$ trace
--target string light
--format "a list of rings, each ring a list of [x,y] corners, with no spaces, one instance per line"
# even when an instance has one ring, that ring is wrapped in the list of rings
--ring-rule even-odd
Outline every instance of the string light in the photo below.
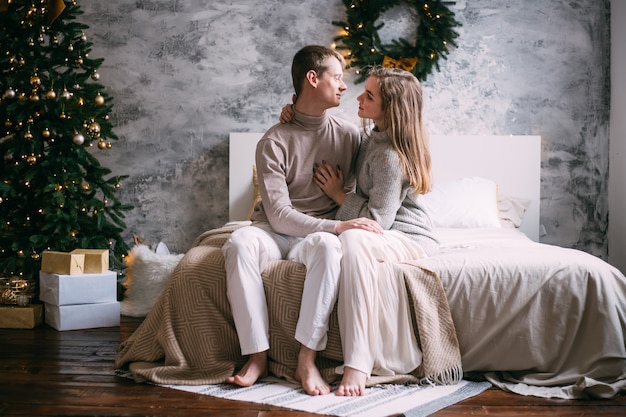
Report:
[[[0,276],[8,273],[36,276],[41,252],[45,250],[71,250],[80,242],[97,242],[98,246],[115,244],[116,258],[129,249],[119,234],[126,227],[121,219],[129,206],[120,203],[114,195],[124,177],[107,178],[111,172],[100,165],[95,154],[87,147],[99,142],[101,149],[110,149],[115,138],[109,115],[112,107],[98,71],[101,59],[91,59],[86,26],[75,19],[81,13],[75,0],[63,1],[36,0],[28,3],[5,0],[4,23],[0,28],[0,59],[4,64],[0,94],[1,151],[0,178],[2,182],[0,192]],[[83,140],[74,140],[80,134]],[[65,8],[53,11],[56,6]]]

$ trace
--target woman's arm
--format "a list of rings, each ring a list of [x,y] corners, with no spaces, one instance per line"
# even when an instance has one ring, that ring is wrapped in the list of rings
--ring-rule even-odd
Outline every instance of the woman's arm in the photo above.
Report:
[[[385,229],[390,229],[395,219],[396,214],[406,196],[406,183],[397,153],[390,148],[368,152],[368,158],[362,161],[361,172],[359,179],[359,189],[357,193],[347,195],[338,211],[336,218],[342,220],[360,217],[367,217],[375,220]]]

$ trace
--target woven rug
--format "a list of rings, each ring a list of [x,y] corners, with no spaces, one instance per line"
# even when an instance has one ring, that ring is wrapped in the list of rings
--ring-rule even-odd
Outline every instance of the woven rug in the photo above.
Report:
[[[296,410],[325,415],[347,417],[383,417],[393,415],[403,415],[409,417],[428,416],[444,408],[481,393],[492,385],[487,382],[474,382],[463,380],[456,385],[438,386],[392,385],[381,385],[367,388],[365,395],[358,397],[340,397],[333,394],[318,396],[311,396],[304,393],[299,385],[292,384],[282,379],[268,377],[247,388],[242,388],[229,384],[202,385],[198,386],[162,385],[169,388],[227,399],[251,402],[278,406]]]

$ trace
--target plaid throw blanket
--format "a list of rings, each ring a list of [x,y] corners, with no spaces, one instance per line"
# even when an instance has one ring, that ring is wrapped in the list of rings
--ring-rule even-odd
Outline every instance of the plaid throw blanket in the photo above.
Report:
[[[245,358],[241,356],[229,302],[226,295],[226,279],[221,248],[231,232],[241,226],[234,224],[206,232],[199,236],[173,273],[167,286],[142,324],[121,345],[115,364],[118,369],[129,369],[137,381],[149,381],[161,384],[196,385],[221,383],[245,363]],[[436,273],[422,269],[416,264],[409,262],[397,265],[398,273],[404,274],[414,319],[413,323],[423,355],[422,365],[411,374],[369,378],[368,385],[383,383],[411,383],[456,384],[462,379],[461,356],[445,293]],[[262,275],[269,307],[270,333],[269,369],[272,374],[292,381],[296,369],[299,344],[294,338],[306,268],[301,264],[281,259],[270,263]],[[342,353],[336,310],[331,317],[327,348],[318,355],[317,366],[330,384],[337,379],[335,368],[342,364]]]

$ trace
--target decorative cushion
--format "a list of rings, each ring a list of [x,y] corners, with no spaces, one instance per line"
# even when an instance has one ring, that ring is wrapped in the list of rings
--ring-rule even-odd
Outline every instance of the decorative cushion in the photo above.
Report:
[[[490,180],[479,177],[466,177],[461,179],[439,181],[434,183],[431,192],[419,196],[419,201],[431,217],[435,227],[459,228],[501,228],[498,209],[497,184]]]
[[[126,280],[124,284],[126,288],[125,297],[120,304],[122,315],[136,317],[144,317],[148,314],[167,283],[171,274],[185,254],[171,254],[163,244],[159,244],[156,252],[152,251],[147,245],[140,244],[133,247],[126,259]]]

